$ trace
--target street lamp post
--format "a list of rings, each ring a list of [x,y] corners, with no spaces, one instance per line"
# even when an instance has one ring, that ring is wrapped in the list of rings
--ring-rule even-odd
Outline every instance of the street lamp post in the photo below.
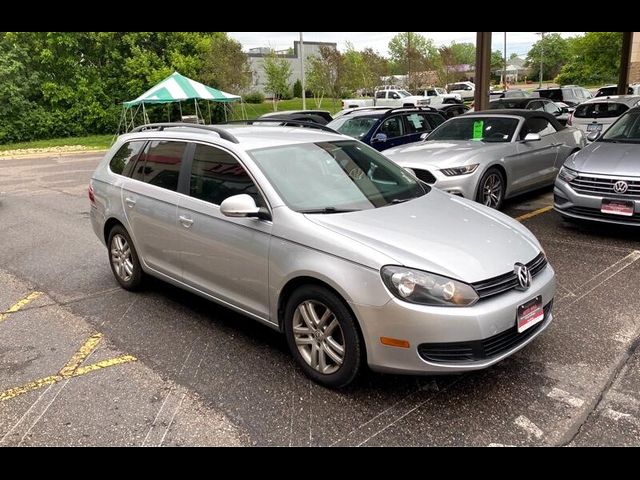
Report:
[[[303,110],[306,110],[306,102],[305,79],[304,53],[303,32],[299,32],[300,34],[300,52],[301,74],[302,100],[302,106]]]
[[[539,84],[539,88],[542,88],[543,68],[543,62],[544,44],[543,42],[545,33],[548,33],[546,32],[536,32],[536,34],[541,35],[540,47],[541,51],[540,56],[540,71]]]

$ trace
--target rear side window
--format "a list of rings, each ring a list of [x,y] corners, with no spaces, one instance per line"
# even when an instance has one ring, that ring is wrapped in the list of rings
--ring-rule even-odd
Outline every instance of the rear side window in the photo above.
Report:
[[[432,127],[428,120],[426,115],[417,113],[413,113],[405,116],[408,128],[408,133],[415,133],[430,132],[432,129]]]
[[[150,141],[144,152],[139,159],[132,174],[132,178],[173,191],[177,191],[179,173],[183,155],[186,145],[184,142],[167,141]]]
[[[376,94],[376,99],[385,99],[386,97],[386,91],[378,91]]]
[[[134,141],[125,143],[116,153],[111,160],[109,166],[112,172],[117,174],[129,176],[135,162],[143,147],[144,147],[145,141]]]
[[[239,194],[247,194],[254,198],[256,205],[266,206],[254,182],[235,157],[223,150],[207,145],[197,144],[194,155],[190,183],[190,196],[218,205],[228,197]]]
[[[600,103],[584,104],[577,107],[574,113],[574,118],[608,118],[617,117],[623,114],[629,108],[625,105],[620,103],[613,103],[606,102]]]
[[[562,90],[558,89],[548,89],[546,90],[538,90],[539,96],[543,98],[547,98],[554,101],[562,101],[563,99],[563,95]]]

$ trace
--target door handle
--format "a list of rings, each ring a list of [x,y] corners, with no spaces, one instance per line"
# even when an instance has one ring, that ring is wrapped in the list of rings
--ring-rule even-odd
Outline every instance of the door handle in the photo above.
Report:
[[[129,208],[133,208],[135,206],[136,202],[136,200],[132,198],[126,197],[125,198],[125,202]]]
[[[187,217],[183,216],[179,216],[180,223],[186,228],[190,228],[194,221],[191,219]]]

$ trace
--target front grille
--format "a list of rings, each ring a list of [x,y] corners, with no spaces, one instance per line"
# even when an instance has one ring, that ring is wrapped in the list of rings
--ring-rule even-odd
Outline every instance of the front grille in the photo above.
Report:
[[[617,215],[604,213],[599,209],[585,207],[573,206],[561,211],[587,217],[598,219],[603,219],[611,221],[627,222],[629,223],[640,224],[640,214],[636,213],[632,216]]]
[[[423,343],[418,346],[418,353],[425,360],[435,363],[465,363],[492,359],[514,348],[533,336],[548,319],[554,301],[550,301],[544,308],[544,319],[532,327],[521,333],[517,333],[517,325],[493,336],[483,340],[464,342],[438,343]]]
[[[436,180],[435,176],[429,171],[420,169],[413,169],[417,178],[424,182],[428,184],[433,184],[437,181]]]
[[[615,192],[613,188],[614,184],[622,179],[611,178],[601,178],[580,175],[570,182],[571,187],[578,193],[587,195],[606,196],[612,196],[624,198],[640,198],[640,180],[631,180],[623,179],[628,184],[628,190],[623,194]]]
[[[486,280],[471,284],[478,294],[481,300],[482,299],[513,289],[519,285],[515,270],[502,275]],[[547,260],[542,252],[531,261],[526,264],[533,278],[543,271],[547,264]]]

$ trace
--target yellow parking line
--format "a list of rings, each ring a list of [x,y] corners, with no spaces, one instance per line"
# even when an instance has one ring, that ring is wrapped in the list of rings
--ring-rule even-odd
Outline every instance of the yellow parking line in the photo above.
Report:
[[[95,349],[104,335],[100,333],[96,333],[87,339],[87,340],[58,373],[58,374],[46,377],[30,382],[18,387],[11,388],[0,393],[0,402],[6,401],[28,392],[39,389],[45,386],[57,383],[63,380],[77,377],[92,372],[109,367],[126,363],[136,361],[136,357],[129,355],[124,355],[101,361],[82,367],[80,365]]]
[[[42,292],[34,291],[10,307],[9,309],[2,313],[0,313],[0,322],[4,321],[8,316],[9,314],[14,313],[18,311],[23,308],[32,301],[44,294]]]
[[[515,220],[522,222],[523,221],[531,218],[551,210],[553,209],[553,206],[547,206],[520,216],[516,217],[515,216]]]

